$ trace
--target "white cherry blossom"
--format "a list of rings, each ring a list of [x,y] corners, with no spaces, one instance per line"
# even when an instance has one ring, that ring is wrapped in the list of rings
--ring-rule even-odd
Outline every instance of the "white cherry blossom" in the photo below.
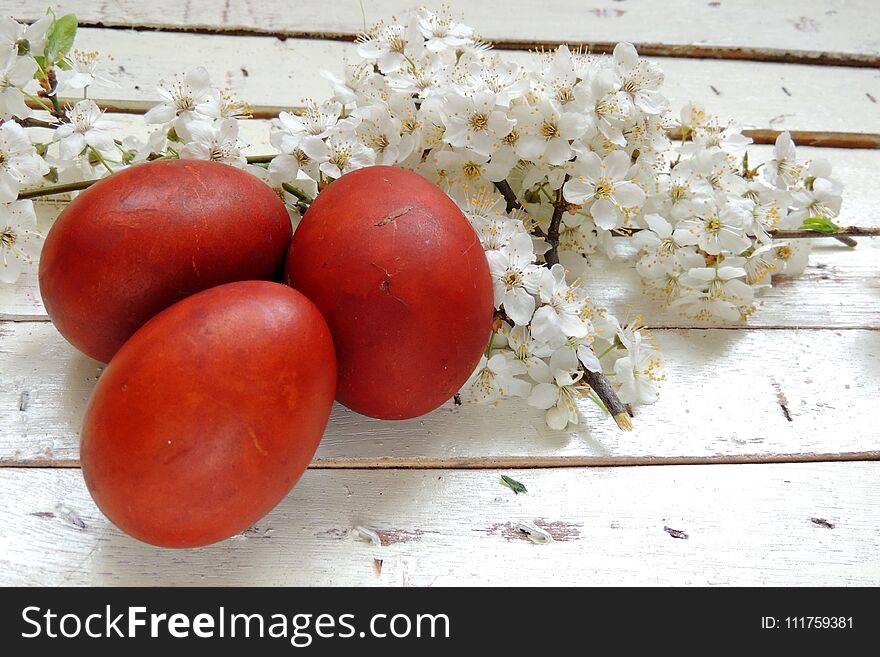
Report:
[[[5,122],[0,127],[0,203],[15,201],[23,185],[36,185],[49,170],[48,164],[39,156],[24,129],[17,122]]]
[[[563,188],[565,199],[571,203],[585,206],[591,214],[599,227],[609,230],[620,226],[623,222],[623,209],[640,205],[645,199],[645,192],[626,177],[631,165],[629,155],[621,151],[614,151],[603,159],[594,153],[587,153],[578,162],[577,176],[566,182]]]
[[[44,237],[36,230],[36,217],[33,204],[30,200],[18,200],[6,203],[0,203],[0,283],[12,284],[16,282],[25,266],[31,265],[39,254]]]
[[[108,130],[112,128],[113,123],[103,118],[103,113],[93,100],[82,100],[66,110],[67,122],[60,125],[55,129],[54,139],[59,145],[60,156],[64,159],[73,159],[80,155],[88,146],[102,153],[106,153],[115,150],[114,139]]]

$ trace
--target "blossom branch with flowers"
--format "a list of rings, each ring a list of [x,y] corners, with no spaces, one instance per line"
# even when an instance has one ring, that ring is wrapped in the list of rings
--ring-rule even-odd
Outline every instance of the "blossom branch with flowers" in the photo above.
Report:
[[[152,130],[147,140],[113,138],[108,117],[87,94],[94,81],[106,82],[98,55],[73,50],[77,19],[50,14],[28,27],[6,18],[0,26],[0,224],[0,281],[11,284],[38,255],[40,242],[31,198],[80,190],[123,167],[160,158],[209,159],[241,167],[262,179],[284,200],[296,225],[320,191],[350,170],[375,164],[406,167],[437,183],[459,204],[485,250],[493,281],[496,321],[483,358],[459,395],[468,402],[489,403],[515,396],[543,411],[548,426],[560,430],[582,421],[577,400],[590,399],[610,414],[622,429],[631,428],[630,407],[657,399],[662,357],[640,318],[625,324],[589,300],[583,277],[588,258],[629,258],[650,294],[692,318],[722,322],[746,320],[756,309],[755,300],[777,274],[798,275],[807,264],[811,237],[875,236],[877,229],[838,226],[843,191],[826,160],[802,161],[788,132],[778,136],[769,160],[754,166],[747,151],[751,141],[737,123],[723,123],[692,102],[673,115],[662,92],[663,72],[625,42],[606,57],[561,47],[521,61],[494,51],[469,28],[448,15],[423,9],[364,31],[355,45],[362,62],[347,67],[344,76],[323,72],[334,92],[327,101],[308,101],[302,111],[284,111],[272,123],[268,140],[278,153],[245,158],[238,125],[249,118],[248,106],[213,85],[203,67],[160,83],[160,102],[143,116]],[[44,143],[30,136],[48,128],[53,136]],[[59,93],[82,98],[62,107]]]

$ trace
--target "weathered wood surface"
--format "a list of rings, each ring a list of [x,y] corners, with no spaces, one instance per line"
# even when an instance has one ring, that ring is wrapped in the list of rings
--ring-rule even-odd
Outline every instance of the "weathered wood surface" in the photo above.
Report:
[[[78,33],[78,47],[114,56],[110,69],[119,87],[96,85],[89,90],[92,97],[125,108],[144,109],[159,100],[155,88],[159,81],[199,65],[205,66],[215,83],[231,88],[259,112],[277,112],[278,108],[302,106],[304,98],[324,99],[330,95],[329,83],[319,75],[321,68],[341,73],[346,59],[352,63],[358,60],[353,43],[321,40],[279,39],[248,36],[221,36],[159,32],[138,32],[85,28]],[[663,89],[675,109],[695,99],[726,120],[735,119],[747,127],[783,129],[880,133],[880,81],[875,70],[849,68],[675,58],[656,58],[666,75]],[[531,56],[527,53],[512,53],[521,61]],[[192,57],[182,59],[180,52],[194,53]]]
[[[310,470],[278,508],[242,535],[208,548],[182,551],[162,550],[141,544],[117,531],[96,509],[77,470],[0,469],[0,525],[0,583],[38,585],[124,584],[129,585],[540,585],[879,585],[880,575],[877,547],[880,536],[880,463],[841,463],[524,470],[408,470]],[[515,528],[520,521],[541,527],[555,539],[551,544],[535,545]],[[378,531],[383,545],[375,546],[350,536],[355,525]],[[507,474],[527,485],[528,494],[516,495],[500,483],[500,474]],[[376,558],[383,562],[377,575]]]
[[[444,1],[454,17],[475,27],[482,37],[494,41],[527,43],[563,41],[605,43],[626,40],[670,46],[712,46],[833,53],[869,56],[880,54],[880,26],[875,19],[876,5],[870,0],[778,0],[772,3],[756,3],[671,0],[662,3],[649,0],[592,0],[588,5],[578,0],[553,0],[536,4],[530,0],[474,3],[467,0]],[[51,3],[60,12],[74,11],[85,24],[154,29],[266,34],[284,36],[353,36],[373,23],[419,5],[409,0],[341,0],[330,5],[319,0],[300,0],[294,3],[250,0],[175,0],[94,2],[90,0],[66,0]],[[45,11],[42,3],[0,0],[0,12],[33,21]],[[436,8],[440,3],[424,3]]]
[[[661,398],[656,404],[638,409],[633,433],[621,432],[590,400],[580,402],[584,424],[561,433],[547,430],[542,413],[521,400],[510,400],[500,408],[447,404],[431,414],[413,420],[394,422],[367,419],[337,405],[317,455],[317,467],[468,467],[504,464],[524,466],[800,459],[880,458],[880,438],[875,427],[877,391],[880,387],[880,330],[785,330],[763,331],[723,330],[657,330],[654,335],[667,360]],[[102,368],[64,342],[50,323],[5,323],[0,330],[0,465],[76,465],[78,437],[86,402]]]
[[[582,406],[587,426],[555,433],[545,429],[540,412],[516,400],[499,409],[447,406],[421,419],[398,423],[369,420],[337,407],[313,468],[280,506],[243,536],[196,551],[163,551],[136,542],[117,531],[92,504],[75,465],[82,412],[102,368],[65,343],[46,319],[31,270],[16,287],[0,286],[0,467],[0,474],[0,584],[338,584],[393,585],[491,584],[880,585],[880,462],[880,447],[874,422],[880,375],[880,241],[862,240],[855,251],[821,239],[806,274],[772,289],[747,326],[706,330],[645,300],[627,264],[593,264],[586,274],[595,299],[625,319],[640,311],[651,325],[667,360],[662,398],[656,405],[639,409],[634,433],[622,434],[588,402]],[[753,128],[866,133],[868,143],[880,132],[880,26],[872,0],[785,0],[759,6],[725,2],[615,0],[530,2],[478,3],[451,0],[452,10],[490,39],[523,48],[535,43],[590,42],[599,50],[620,39],[643,44],[643,52],[724,58],[729,61],[660,57],[672,106],[699,99],[711,111]],[[60,12],[72,10],[90,27],[82,28],[77,46],[111,54],[119,87],[94,87],[91,96],[122,111],[142,111],[156,101],[157,81],[200,64],[264,115],[330,95],[319,69],[340,70],[364,21],[358,1],[303,2],[67,0],[53,4]],[[846,186],[843,224],[880,225],[880,151],[804,148],[803,157],[828,157]],[[33,20],[43,13],[43,3],[0,0],[0,13]],[[249,153],[268,153],[266,122],[243,125]],[[367,22],[389,16],[411,2],[377,0],[364,4]],[[557,540],[535,546],[514,528],[519,521],[543,527]],[[349,536],[357,524],[379,531],[383,545],[374,547]],[[47,229],[64,202],[40,202],[41,225]],[[498,482],[502,472],[525,483],[530,493],[517,496]],[[147,134],[136,115],[118,115],[121,131]],[[743,62],[736,58],[823,63],[819,65]],[[690,464],[586,468],[579,465]]]

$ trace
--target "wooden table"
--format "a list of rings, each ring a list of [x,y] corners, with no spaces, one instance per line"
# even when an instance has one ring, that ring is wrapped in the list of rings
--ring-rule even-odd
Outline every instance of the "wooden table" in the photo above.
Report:
[[[635,432],[623,433],[587,403],[582,410],[589,426],[558,433],[544,429],[541,413],[520,402],[491,408],[446,406],[420,419],[395,423],[368,420],[337,407],[312,468],[282,504],[245,534],[204,550],[166,551],[143,545],[117,531],[91,503],[78,468],[78,435],[84,404],[102,368],[67,345],[47,320],[32,272],[15,287],[0,290],[0,584],[352,584],[367,585],[524,584],[880,584],[880,331],[880,240],[861,240],[857,249],[820,239],[804,277],[777,282],[749,323],[720,328],[686,320],[647,301],[626,265],[595,264],[588,285],[593,297],[625,318],[641,311],[668,360],[660,402],[637,411]],[[482,3],[455,0],[449,4],[488,39],[519,49],[540,42],[635,42],[663,65],[673,107],[695,98],[723,117],[736,117],[753,129],[817,131],[819,143],[838,131],[837,142],[875,146],[880,139],[880,23],[872,0],[781,0],[771,3],[612,0]],[[76,0],[59,3],[81,19],[78,47],[113,54],[119,88],[95,88],[92,95],[111,108],[126,131],[147,134],[139,114],[155,100],[158,79],[200,64],[250,102],[259,118],[330,92],[318,69],[340,70],[364,21],[357,1],[119,0],[98,3]],[[846,188],[843,224],[880,225],[880,149],[804,147],[802,157],[828,157]],[[0,0],[0,12],[32,20],[45,10],[40,0]],[[400,12],[409,2],[384,0],[363,3],[369,22]],[[266,120],[244,125],[251,153],[268,152]],[[556,540],[535,545],[515,528],[522,521],[544,527]],[[378,531],[381,547],[351,537],[355,525]],[[529,492],[518,496],[499,482],[502,473],[524,482]],[[63,201],[40,203],[41,220],[47,228]]]

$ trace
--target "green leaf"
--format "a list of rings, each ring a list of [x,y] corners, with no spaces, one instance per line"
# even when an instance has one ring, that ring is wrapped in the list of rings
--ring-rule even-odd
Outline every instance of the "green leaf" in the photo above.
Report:
[[[38,65],[38,70],[34,74],[34,79],[40,79],[45,76],[46,62],[45,56],[41,55],[35,55],[34,59]]]
[[[508,487],[516,494],[528,492],[526,488],[522,483],[511,478],[505,475],[501,475],[501,482]]]
[[[53,63],[68,53],[73,45],[77,29],[77,20],[74,14],[68,14],[54,20],[48,31],[46,40],[45,53],[47,60]]]
[[[801,227],[802,230],[808,230],[824,234],[834,234],[840,230],[840,226],[839,226],[829,219],[822,217],[815,216],[806,218]]]

